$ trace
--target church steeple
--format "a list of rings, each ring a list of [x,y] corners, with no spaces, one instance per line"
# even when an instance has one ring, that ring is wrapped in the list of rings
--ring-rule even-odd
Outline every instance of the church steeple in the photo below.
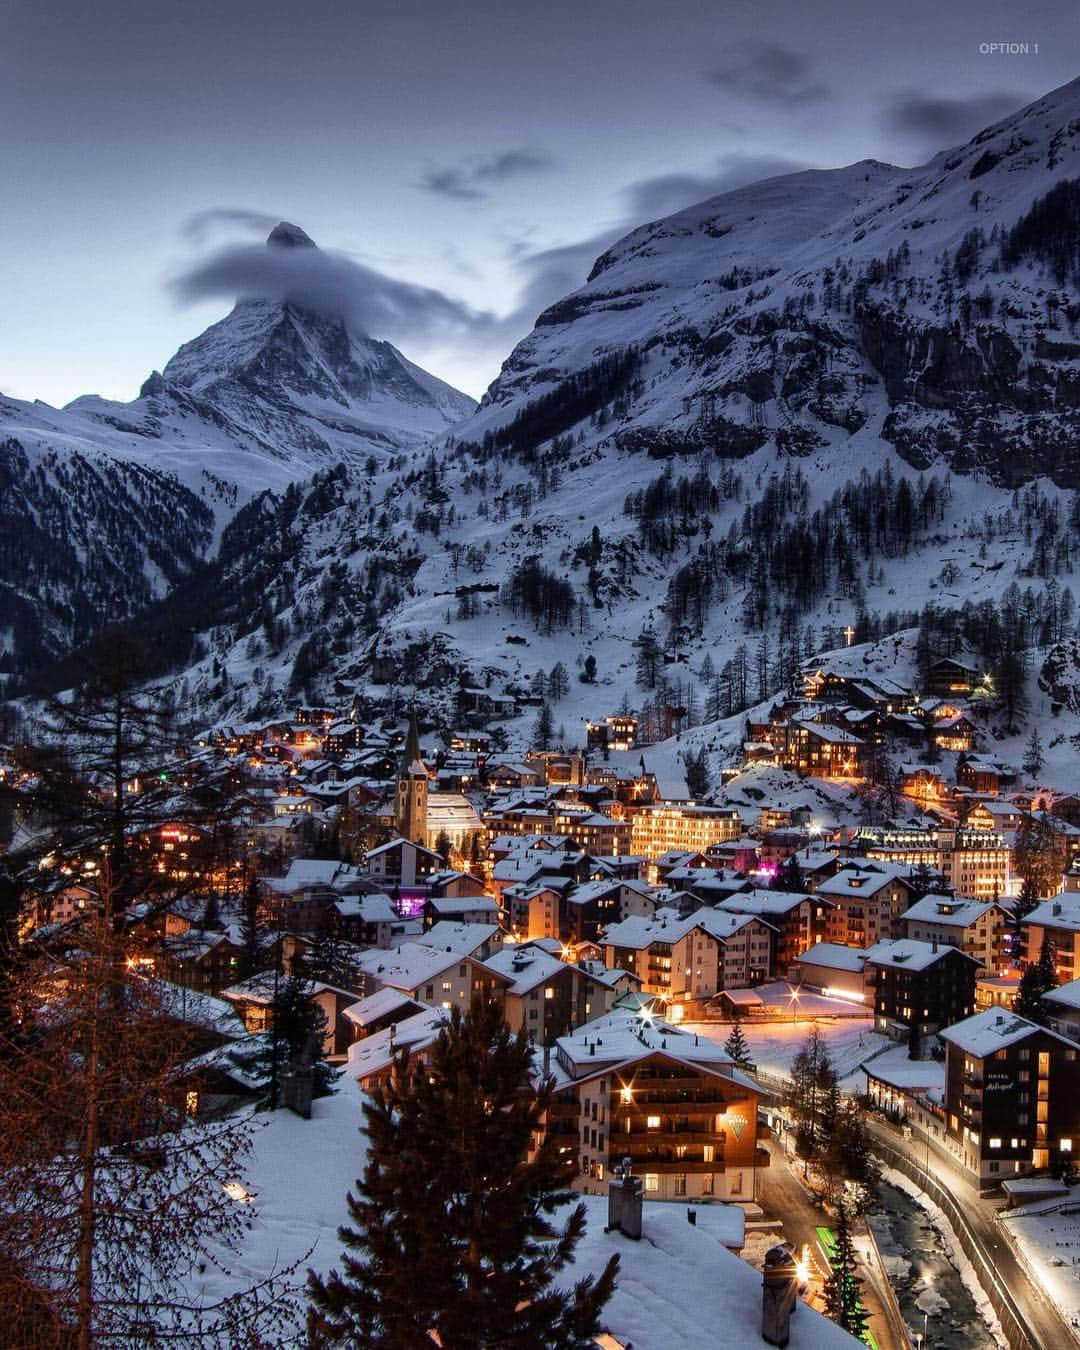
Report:
[[[402,837],[426,847],[428,843],[427,817],[428,811],[428,773],[421,757],[418,725],[415,709],[411,712],[409,727],[397,779],[395,805],[395,825]]]

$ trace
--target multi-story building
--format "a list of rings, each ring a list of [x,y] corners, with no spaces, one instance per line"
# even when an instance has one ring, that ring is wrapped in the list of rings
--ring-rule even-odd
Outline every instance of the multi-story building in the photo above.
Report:
[[[975,982],[979,961],[954,947],[905,939],[881,941],[870,947],[865,954],[865,968],[874,992],[875,1029],[888,1035],[921,1038],[971,1015],[974,1009]]]
[[[741,817],[735,808],[705,806],[689,802],[666,801],[640,807],[633,814],[630,852],[654,860],[673,850],[704,853],[713,844],[724,843],[739,837],[743,829]]]
[[[629,970],[641,978],[643,992],[655,995],[671,1004],[671,1018],[679,1020],[724,989],[739,988],[763,982],[768,976],[772,959],[773,930],[760,917],[705,908],[681,919],[665,912],[652,919],[631,918],[610,928],[601,943],[607,967]]]
[[[984,900],[995,900],[1008,894],[1010,873],[1010,851],[1002,834],[995,830],[960,829],[939,832],[941,851],[940,868],[949,884],[958,895]]]
[[[845,729],[827,722],[815,722],[793,719],[785,724],[781,760],[784,766],[804,775],[831,778],[855,778],[861,775],[865,743],[860,737]]]
[[[721,902],[718,907],[725,912],[754,915],[762,919],[770,926],[774,934],[769,975],[785,979],[793,963],[813,945],[825,939],[837,907],[834,902],[818,894],[813,896],[773,890],[753,890],[736,894]]]
[[[466,1012],[474,1000],[501,1002],[511,980],[473,957],[432,947],[421,943],[405,942],[390,950],[373,950],[362,953],[355,960],[364,988],[361,992],[366,996],[380,988],[392,988],[402,991],[420,1003],[448,1009],[456,1005]]]
[[[594,857],[627,854],[631,852],[632,827],[628,820],[588,810],[576,810],[564,805],[554,809],[549,828],[570,838],[578,848]]]
[[[902,933],[901,916],[908,909],[913,898],[914,888],[906,869],[882,863],[865,864],[848,863],[835,876],[821,881],[814,895],[837,906],[827,920],[828,939],[846,945],[863,948],[883,939],[899,937]]]
[[[987,1009],[941,1032],[946,1048],[945,1130],[961,1160],[982,1186],[1031,1170],[1043,1169],[1076,1159],[1080,1152],[1080,1060],[1077,1045],[1062,1036],[1005,1010]]]
[[[643,1178],[644,1194],[649,1199],[713,1198],[746,1202],[754,1199],[757,1167],[767,1164],[768,1155],[757,1149],[759,1087],[734,1067],[720,1043],[656,1022],[619,1009],[558,1041],[549,1065],[556,1078],[557,1101],[548,1124],[580,1176],[583,1187],[606,1182],[615,1166],[629,1156],[634,1174]]]
[[[997,975],[1008,963],[1005,947],[1005,936],[1009,913],[1000,903],[960,899],[947,895],[931,893],[917,901],[901,916],[906,936],[921,941],[956,947],[979,960],[987,973]]]
[[[656,908],[655,892],[646,884],[636,880],[612,879],[587,882],[570,889],[561,902],[559,936],[569,943],[595,942],[602,932],[612,924],[631,917],[651,918]]]
[[[1055,966],[1059,982],[1065,984],[1080,975],[1080,892],[1066,891],[1040,903],[1022,920],[1024,959],[1031,964],[1038,962],[1044,942],[1053,941]]]
[[[607,986],[579,966],[565,962],[538,944],[522,944],[506,948],[490,957],[486,964],[511,981],[505,990],[504,1017],[513,1031],[523,1030],[537,1044],[548,1045],[605,1012],[609,1002]]]

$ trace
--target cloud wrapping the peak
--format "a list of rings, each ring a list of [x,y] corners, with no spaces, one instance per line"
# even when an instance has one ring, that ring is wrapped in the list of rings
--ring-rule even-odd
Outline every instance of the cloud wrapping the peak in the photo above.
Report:
[[[813,64],[807,56],[779,43],[755,40],[746,40],[733,44],[707,74],[709,81],[723,88],[763,102],[790,108],[825,98],[829,92],[828,85],[812,77]]]
[[[217,250],[172,281],[173,293],[182,304],[211,299],[243,299],[293,303],[322,315],[343,318],[354,332],[398,343],[428,343],[488,331],[493,321],[491,314],[478,311],[436,289],[396,279],[345,256],[320,249],[268,247],[261,245],[234,245]]]

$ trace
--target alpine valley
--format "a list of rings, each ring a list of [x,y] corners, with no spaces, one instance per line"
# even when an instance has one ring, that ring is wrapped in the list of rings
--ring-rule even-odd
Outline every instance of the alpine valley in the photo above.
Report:
[[[512,745],[547,698],[568,742],[582,740],[582,720],[631,706],[653,720],[673,775],[689,750],[725,757],[744,739],[745,710],[788,686],[803,661],[832,648],[853,668],[903,677],[928,650],[965,657],[1008,686],[989,727],[1015,759],[1033,718],[1044,726],[1048,765],[1068,766],[1080,711],[1080,652],[1071,582],[1080,547],[1080,79],[912,170],[872,161],[761,181],[634,230],[597,259],[584,286],[541,313],[478,407],[377,338],[352,333],[339,315],[247,299],[151,375],[132,404],[82,397],[62,410],[0,398],[0,686],[11,700],[70,684],[80,648],[104,627],[125,622],[152,638],[160,676],[175,679],[178,702],[192,723],[238,725],[304,703],[363,701],[372,716],[416,704],[433,724],[455,726],[465,686],[509,697],[520,720],[505,723]],[[280,225],[268,248],[315,247],[298,228]]]

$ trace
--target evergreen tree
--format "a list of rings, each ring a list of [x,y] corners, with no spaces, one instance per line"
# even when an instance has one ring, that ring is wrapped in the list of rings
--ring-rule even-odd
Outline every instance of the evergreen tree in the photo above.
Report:
[[[364,1108],[370,1148],[365,1173],[348,1200],[353,1225],[339,1230],[347,1250],[341,1272],[309,1277],[312,1344],[409,1350],[433,1344],[481,1349],[514,1345],[539,1350],[591,1346],[600,1311],[614,1287],[619,1258],[613,1257],[598,1281],[587,1277],[565,1293],[553,1283],[568,1264],[585,1228],[585,1207],[579,1203],[560,1229],[550,1217],[575,1197],[563,1186],[564,1168],[550,1136],[528,1157],[535,1137],[544,1135],[544,1119],[552,1100],[553,1082],[531,1086],[532,1053],[526,1033],[511,1034],[496,1006],[476,1003],[466,1016],[456,1008],[434,1044],[428,1065],[410,1064],[407,1051],[399,1056],[391,1079]]]
[[[1023,972],[1014,1005],[1017,1014],[1040,1025],[1047,1025],[1047,1011],[1041,996],[1058,986],[1056,967],[1056,949],[1053,939],[1045,937],[1037,961],[1027,965]]]
[[[800,1156],[808,1161],[815,1153],[820,1137],[820,1117],[836,1075],[826,1046],[815,1026],[809,1033],[806,1042],[793,1061],[787,1102],[793,1118],[796,1132],[796,1148]]]
[[[792,854],[780,868],[773,882],[773,889],[788,893],[805,893],[806,889],[804,873],[799,863],[797,854]]]
[[[683,757],[684,762],[686,781],[691,796],[697,798],[703,797],[708,791],[710,784],[709,766],[704,746],[696,752],[686,751]]]
[[[850,1222],[846,1204],[842,1200],[838,1207],[834,1244],[830,1259],[830,1272],[825,1281],[824,1292],[827,1313],[834,1322],[859,1340],[864,1339],[867,1328],[867,1315],[861,1303],[860,1290],[863,1281],[856,1273],[857,1263],[850,1231]]]
[[[312,997],[313,984],[296,974],[277,983],[272,1004],[268,1052],[265,1062],[270,1108],[275,1109],[280,1103],[281,1074],[291,1066],[311,1066],[313,1073],[313,1096],[318,1097],[328,1095],[338,1074],[323,1059],[323,1047],[329,1019]]]
[[[748,1072],[756,1071],[756,1065],[751,1058],[750,1049],[740,1025],[736,1022],[725,1043],[725,1049],[736,1067]]]
[[[1045,761],[1043,748],[1037,725],[1032,730],[1025,751],[1022,767],[1029,776],[1035,777],[1042,771]]]
[[[554,737],[554,725],[551,710],[548,702],[543,702],[541,706],[534,725],[532,739],[534,748],[541,750],[547,750],[551,748],[551,744]]]

